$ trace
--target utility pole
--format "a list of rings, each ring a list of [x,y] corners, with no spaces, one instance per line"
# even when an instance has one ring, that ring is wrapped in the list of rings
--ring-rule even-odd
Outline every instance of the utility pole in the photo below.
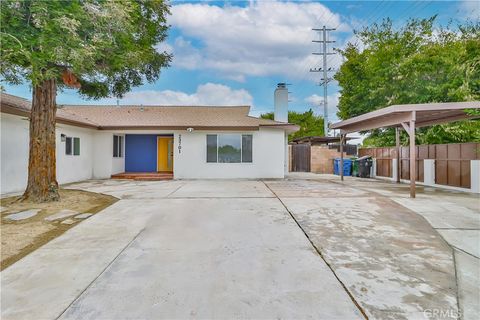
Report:
[[[314,52],[313,55],[323,55],[323,68],[311,68],[309,72],[323,72],[323,77],[318,84],[319,86],[323,86],[324,92],[323,110],[324,120],[324,132],[325,136],[328,136],[328,91],[327,84],[333,79],[328,76],[328,72],[333,72],[332,67],[328,68],[327,63],[327,56],[335,54],[334,52],[328,52],[327,47],[327,43],[334,43],[334,41],[327,40],[327,33],[337,29],[331,28],[327,28],[324,25],[322,29],[315,28],[311,29],[319,33],[323,33],[320,40],[312,40],[312,42],[321,44],[321,52]]]

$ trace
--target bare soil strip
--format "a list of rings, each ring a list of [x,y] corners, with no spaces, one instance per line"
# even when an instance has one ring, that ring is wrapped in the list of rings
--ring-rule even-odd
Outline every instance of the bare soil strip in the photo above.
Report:
[[[76,225],[86,219],[76,219],[75,215],[86,213],[94,215],[119,200],[112,196],[108,195],[78,190],[71,190],[60,189],[61,201],[44,203],[20,202],[18,196],[0,199],[2,209],[1,214],[0,232],[1,236],[1,265],[0,270],[3,270],[33,251],[37,249]],[[5,217],[9,215],[31,209],[41,209],[38,213],[32,217],[21,220],[10,220]],[[51,221],[44,220],[48,217],[58,213],[63,210],[72,210],[79,213],[74,215]]]

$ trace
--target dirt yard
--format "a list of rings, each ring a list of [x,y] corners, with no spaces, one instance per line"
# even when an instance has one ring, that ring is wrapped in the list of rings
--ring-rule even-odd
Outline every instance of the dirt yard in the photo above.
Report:
[[[26,255],[35,250],[74,226],[105,208],[116,202],[118,199],[112,196],[96,193],[77,190],[72,190],[60,189],[61,200],[57,202],[39,204],[26,202],[19,202],[17,197],[12,197],[1,199],[1,222],[0,226],[1,240],[1,271]],[[29,217],[29,214],[24,214],[14,215],[28,210],[33,210],[33,216]]]

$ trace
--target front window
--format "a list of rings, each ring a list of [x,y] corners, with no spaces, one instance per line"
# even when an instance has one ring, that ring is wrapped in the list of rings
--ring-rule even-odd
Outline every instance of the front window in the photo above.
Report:
[[[80,155],[80,138],[76,137],[74,137],[73,140],[74,144],[72,145],[74,146],[73,150],[73,154],[76,155]]]
[[[207,135],[207,162],[212,163],[252,163],[252,144],[253,136],[248,134],[216,134],[214,135]]]
[[[65,142],[65,154],[68,155],[76,155],[76,156],[80,155],[80,138],[76,137],[66,137]]]
[[[113,157],[119,158],[123,157],[123,136],[113,135]]]
[[[241,143],[240,136],[236,134],[223,134],[218,136],[218,162],[223,163],[241,163]]]
[[[216,163],[217,161],[217,135],[207,135],[207,162],[211,162]]]
[[[66,137],[65,152],[66,155],[72,155],[72,138],[70,137]]]
[[[242,135],[242,162],[246,162],[248,163],[252,162],[252,144],[253,136],[251,135]]]

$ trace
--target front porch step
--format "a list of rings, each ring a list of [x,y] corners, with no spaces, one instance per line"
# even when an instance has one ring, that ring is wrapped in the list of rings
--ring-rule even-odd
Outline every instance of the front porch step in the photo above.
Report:
[[[169,172],[144,172],[146,173],[138,172],[124,172],[126,173],[121,173],[112,175],[111,178],[114,179],[126,179],[138,181],[153,181],[172,180],[173,178],[173,173]]]

